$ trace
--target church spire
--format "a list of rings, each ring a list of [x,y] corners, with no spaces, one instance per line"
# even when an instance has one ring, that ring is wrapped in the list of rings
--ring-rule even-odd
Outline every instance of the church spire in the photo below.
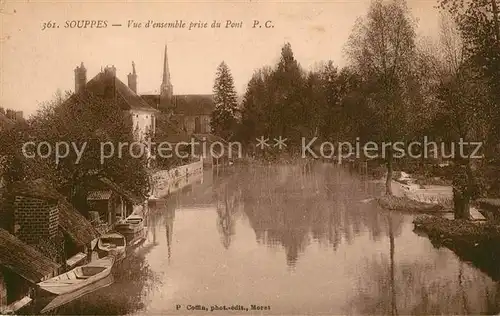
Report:
[[[170,76],[168,64],[167,49],[167,45],[165,45],[164,54],[164,58],[163,73],[163,77],[162,84],[164,85],[169,83],[170,81]]]
[[[163,74],[161,87],[160,88],[160,94],[161,96],[171,98],[173,93],[173,87],[170,81],[170,75],[168,63],[167,50],[167,45],[165,45],[164,56]]]

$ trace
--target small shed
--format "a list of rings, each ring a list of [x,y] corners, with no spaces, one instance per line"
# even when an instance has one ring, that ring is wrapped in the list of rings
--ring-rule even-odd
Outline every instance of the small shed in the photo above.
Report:
[[[16,302],[31,301],[25,299],[31,295],[36,283],[50,278],[56,275],[60,266],[34,248],[24,243],[13,235],[3,229],[0,229],[0,293],[2,293],[0,300],[0,310],[7,307],[5,303],[11,306],[16,305]]]
[[[105,177],[100,177],[98,180],[91,184],[87,195],[87,199],[90,209],[90,220],[98,227],[106,226],[109,228],[117,222],[132,214],[135,205],[140,205],[144,202],[145,198],[138,197],[110,179]],[[107,229],[103,229],[99,229],[104,231]]]

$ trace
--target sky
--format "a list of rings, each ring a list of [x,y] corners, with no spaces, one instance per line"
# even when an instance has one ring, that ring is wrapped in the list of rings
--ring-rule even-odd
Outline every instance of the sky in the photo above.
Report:
[[[227,63],[233,75],[238,94],[243,94],[249,79],[255,70],[265,65],[273,65],[277,63],[283,44],[290,41],[295,57],[305,70],[312,69],[318,62],[332,60],[339,66],[346,65],[344,47],[357,18],[366,15],[370,0],[292,1],[167,1],[145,1],[65,2],[19,1],[5,0],[0,2],[1,35],[0,40],[0,106],[22,111],[27,116],[34,113],[42,102],[52,99],[57,90],[74,90],[74,70],[82,61],[87,69],[87,79],[91,80],[105,65],[115,65],[119,79],[127,84],[127,74],[132,70],[131,62],[135,62],[138,78],[138,93],[151,93],[158,90],[161,83],[164,45],[168,45],[168,58],[174,94],[211,94],[217,66],[223,61]],[[417,34],[430,38],[437,33],[439,13],[435,8],[436,0],[407,0],[413,16],[418,20]],[[190,22],[208,22],[208,28],[189,29],[185,28],[145,28],[145,23],[149,20],[156,22],[173,22],[182,20],[189,26]],[[104,20],[108,25],[104,28],[64,28],[67,20]],[[142,28],[131,28],[127,27],[129,19],[142,23]],[[59,27],[42,30],[43,23],[56,22]],[[243,25],[238,28],[225,28],[227,20]],[[214,20],[221,22],[221,28],[210,28]],[[261,22],[262,27],[251,28],[255,19]],[[270,29],[265,27],[265,21],[272,21]]]

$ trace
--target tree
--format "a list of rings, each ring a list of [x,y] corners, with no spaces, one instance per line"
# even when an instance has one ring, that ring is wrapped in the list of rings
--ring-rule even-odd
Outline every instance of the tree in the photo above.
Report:
[[[47,142],[54,148],[57,143],[64,143],[69,145],[68,155],[56,161],[54,152],[47,158],[41,158],[37,155],[33,158],[25,160],[26,175],[30,178],[44,178],[56,185],[58,190],[72,200],[76,197],[85,194],[86,183],[101,176],[109,178],[135,194],[139,196],[145,196],[149,189],[149,180],[145,167],[145,155],[139,155],[141,149],[137,146],[130,146],[134,142],[131,116],[125,113],[114,100],[102,98],[85,91],[77,94],[63,96],[59,94],[51,101],[46,103],[29,121],[29,140],[36,144]],[[101,154],[103,144],[108,144],[106,148],[114,147],[115,151],[108,159],[101,160]],[[74,148],[83,149],[83,153],[79,158]],[[119,143],[130,145],[125,147],[119,152]]]
[[[269,67],[265,67],[255,72],[247,85],[247,88],[243,99],[242,108],[242,118],[240,128],[239,138],[244,141],[247,145],[256,138],[267,134],[268,126],[267,109],[270,96],[268,89],[269,82],[272,71]]]
[[[287,138],[286,148],[290,150],[296,148],[300,141],[301,136],[317,134],[320,124],[318,114],[315,110],[322,105],[321,97],[316,98],[318,90],[318,76],[313,74],[307,79],[295,57],[290,44],[286,43],[282,48],[279,63],[274,67],[264,67],[256,72],[249,81],[243,102],[242,113],[241,136],[248,142],[253,140],[257,137],[280,137]]]
[[[20,150],[25,140],[28,139],[28,127],[26,121],[16,121],[13,126],[5,128],[0,130],[0,187],[4,186],[9,187],[13,182],[22,180],[26,177],[25,160]]]
[[[311,113],[304,102],[304,95],[305,85],[304,74],[299,64],[294,56],[290,43],[287,43],[282,47],[280,59],[276,68],[271,77],[271,85],[269,89],[273,98],[271,103],[272,107],[269,110],[270,117],[269,120],[269,128],[268,135],[276,137],[281,136],[289,139],[288,144],[292,146],[300,143],[300,137],[304,135],[307,116],[301,115],[297,115],[297,113],[306,114],[303,112]]]
[[[397,141],[403,141],[410,132],[406,123],[411,121],[411,111],[416,105],[412,97],[411,78],[414,74],[414,63],[416,54],[415,35],[414,27],[405,1],[399,0],[386,1],[378,0],[372,3],[366,18],[358,20],[348,42],[347,51],[353,67],[360,75],[364,84],[368,102],[373,114],[373,122],[377,129],[376,137],[380,140],[391,144]],[[386,194],[392,195],[391,187],[393,168],[393,150],[392,146],[382,153],[387,165]]]
[[[469,62],[462,37],[456,24],[448,15],[443,15],[441,21],[440,45],[436,53],[439,59],[439,63],[437,67],[440,77],[439,89],[437,94],[440,107],[438,118],[445,132],[442,136],[447,140],[456,144],[461,140],[466,142],[486,140],[492,128],[492,120],[493,116],[488,82],[480,75],[480,71],[474,64]],[[470,219],[469,202],[480,194],[481,188],[469,155],[470,148],[465,148],[465,156],[455,151],[454,156],[453,197],[454,201],[455,219]],[[441,56],[437,52],[442,52]]]
[[[325,63],[320,63],[316,70],[309,72],[305,81],[305,99],[302,104],[303,108],[303,117],[306,128],[306,132],[315,137],[319,136],[326,137],[338,137],[338,130],[340,126],[338,119],[340,107],[339,104],[339,89],[337,85],[338,72],[336,67],[331,60]]]
[[[463,43],[463,50],[465,58],[470,67],[475,68],[476,75],[482,77],[486,82],[489,87],[489,95],[493,109],[488,112],[493,113],[492,120],[494,124],[488,134],[488,138],[486,141],[486,152],[494,157],[498,154],[492,151],[500,139],[500,31],[500,25],[499,12],[500,2],[497,0],[439,0],[441,9],[450,14],[456,24],[461,36]]]
[[[215,108],[212,113],[211,126],[213,133],[225,139],[231,138],[235,131],[236,125],[237,98],[233,78],[227,65],[224,61],[218,66],[213,90],[214,96]]]
[[[152,137],[153,142],[157,144],[164,143],[177,144],[180,155],[175,155],[168,152],[158,152],[154,153],[153,168],[158,168],[162,170],[168,170],[186,163],[189,158],[180,158],[183,157],[190,157],[191,151],[190,146],[180,144],[178,143],[184,142],[188,143],[190,140],[188,133],[178,127],[177,122],[173,121],[167,114],[163,113],[155,116],[155,124],[156,126],[154,135]]]

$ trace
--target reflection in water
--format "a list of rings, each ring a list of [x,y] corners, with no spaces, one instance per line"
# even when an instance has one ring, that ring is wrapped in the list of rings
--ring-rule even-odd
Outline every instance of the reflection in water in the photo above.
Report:
[[[259,304],[272,306],[271,314],[366,314],[389,315],[426,314],[495,314],[499,312],[500,288],[492,279],[468,263],[460,261],[454,253],[444,248],[435,248],[428,239],[413,233],[412,216],[382,211],[376,205],[359,202],[383,192],[383,186],[362,180],[342,168],[319,163],[306,173],[301,166],[265,166],[242,168],[230,174],[206,174],[202,181],[187,181],[189,187],[181,188],[165,201],[155,201],[148,221],[148,241],[127,258],[128,262],[117,272],[116,283],[70,304],[58,312],[68,314],[138,314],[142,315],[185,314],[190,311],[176,309],[176,305],[201,304]]]
[[[397,308],[396,300],[395,269],[394,254],[395,256],[395,244],[393,228],[393,215],[392,217],[390,212],[388,215],[389,229],[390,256],[390,272],[391,294],[391,315],[398,315]]]
[[[214,198],[217,204],[216,208],[217,210],[217,228],[221,236],[221,242],[225,249],[228,249],[231,243],[231,239],[235,232],[235,224],[237,213],[237,209],[240,202],[238,189],[234,187],[232,181],[227,181],[227,182],[214,186]]]
[[[106,314],[117,315],[121,315],[140,310],[144,307],[143,297],[158,289],[161,285],[161,281],[156,272],[152,271],[149,265],[145,262],[143,257],[144,253],[151,249],[151,245],[146,245],[143,249],[139,249],[143,254],[137,254],[127,257],[119,268],[115,273],[115,283],[107,287],[87,295],[60,308],[54,311],[54,314],[77,315],[101,315]]]
[[[244,210],[256,234],[258,242],[271,246],[282,245],[286,251],[287,262],[288,266],[295,266],[299,256],[313,239],[323,245],[330,245],[335,251],[343,240],[349,244],[354,237],[365,231],[369,231],[373,239],[377,240],[389,234],[388,226],[380,212],[374,212],[371,206],[359,202],[363,197],[376,195],[380,188],[346,174],[342,168],[327,168],[323,165],[318,165],[313,172],[307,173],[302,172],[301,166],[288,166],[272,167],[266,166],[249,170],[247,174],[241,178],[246,180],[240,183],[243,192]],[[398,232],[398,221],[394,228]]]
[[[498,284],[491,283],[485,275],[479,276],[475,275],[473,268],[461,263],[456,266],[448,267],[446,276],[438,276],[435,272],[435,268],[432,264],[408,263],[398,265],[400,270],[395,273],[395,281],[387,282],[387,267],[390,263],[384,258],[374,259],[368,263],[366,268],[372,280],[368,282],[364,281],[356,285],[360,293],[351,303],[351,308],[355,313],[368,314],[387,314],[399,311],[402,314],[424,314],[428,315],[445,314],[478,314],[482,313],[493,314],[498,314],[498,299],[492,296],[491,292],[497,292]],[[397,300],[394,300],[393,291],[397,292]]]
[[[170,262],[172,250],[172,245],[173,227],[175,216],[175,209],[171,208],[167,208],[166,212],[165,213],[165,224],[166,236],[167,246],[168,256],[169,262]]]

